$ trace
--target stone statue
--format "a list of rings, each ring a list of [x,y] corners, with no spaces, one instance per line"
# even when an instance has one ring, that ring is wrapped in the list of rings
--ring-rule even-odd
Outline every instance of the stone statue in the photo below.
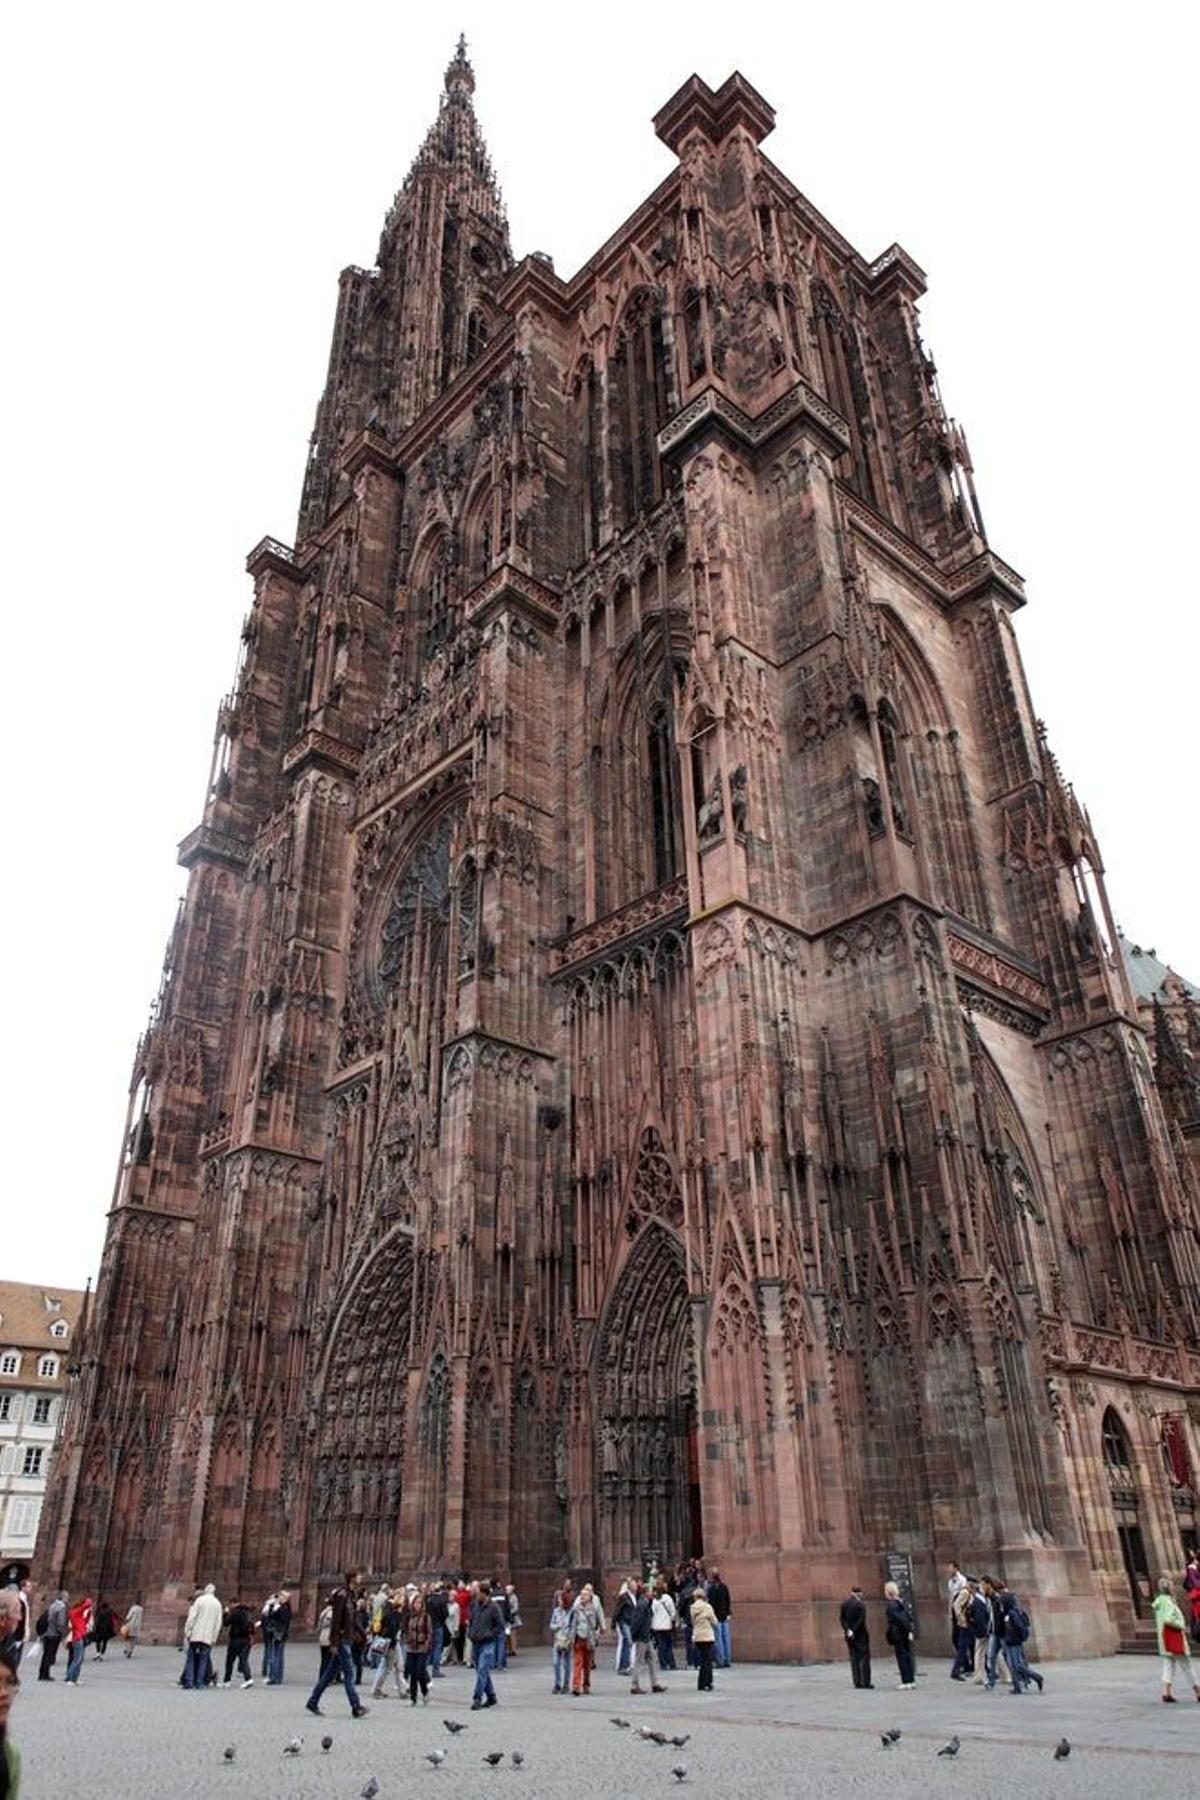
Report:
[[[699,841],[703,844],[720,836],[722,831],[722,795],[723,789],[721,772],[717,769],[707,796],[700,806],[697,818]]]
[[[745,765],[737,765],[732,774],[730,784],[730,803],[735,831],[742,834],[746,829],[748,806],[748,773]]]
[[[862,784],[864,809],[869,833],[872,837],[883,835],[886,828],[880,785],[873,777],[863,777]]]

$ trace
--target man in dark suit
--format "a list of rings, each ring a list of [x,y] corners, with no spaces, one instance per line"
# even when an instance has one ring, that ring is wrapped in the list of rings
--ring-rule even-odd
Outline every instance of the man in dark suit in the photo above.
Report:
[[[840,1607],[840,1623],[848,1645],[854,1687],[868,1689],[872,1687],[869,1637],[866,1608],[861,1588],[855,1584]]]

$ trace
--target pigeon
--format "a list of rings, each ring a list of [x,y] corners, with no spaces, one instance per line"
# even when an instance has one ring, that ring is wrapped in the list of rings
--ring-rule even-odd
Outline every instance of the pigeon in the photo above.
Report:
[[[890,1744],[895,1744],[902,1738],[902,1732],[900,1728],[890,1728],[884,1735]]]
[[[651,1730],[645,1734],[648,1740],[660,1746],[665,1746],[668,1740],[665,1734],[657,1730]]]
[[[889,1733],[880,1734],[881,1746],[886,1750],[890,1750],[893,1746],[893,1741]]]
[[[503,1752],[486,1753],[482,1759],[484,1763],[494,1768],[499,1765],[503,1758]]]
[[[223,1760],[227,1763],[232,1763],[235,1758],[236,1751],[234,1746],[230,1745],[225,1748],[223,1752]]]
[[[372,1776],[361,1791],[361,1800],[374,1800],[379,1792],[379,1785],[377,1779]]]
[[[1054,1760],[1064,1760],[1068,1758],[1071,1752],[1071,1744],[1067,1738],[1063,1737],[1056,1746],[1054,1752]]]
[[[681,1736],[672,1736],[666,1739],[666,1742],[678,1749],[683,1749],[690,1740],[690,1734],[685,1734]]]
[[[468,1727],[465,1723],[444,1719],[442,1722],[446,1730],[454,1736],[468,1729]]]
[[[686,1779],[688,1771],[686,1765],[678,1763],[673,1766],[671,1771],[679,1783]]]
[[[960,1749],[960,1740],[956,1734],[937,1753],[938,1756],[956,1757]]]
[[[614,1718],[609,1719],[609,1723],[620,1729],[629,1729],[631,1724],[629,1720],[621,1718]]]
[[[301,1753],[301,1749],[303,1741],[303,1737],[293,1737],[284,1747],[283,1754],[290,1756],[297,1756]]]
[[[333,1741],[333,1737],[327,1734],[321,1738],[321,1748],[324,1753],[328,1754],[332,1747]]]
[[[446,1758],[446,1751],[443,1749],[437,1749],[433,1751],[425,1754],[425,1760],[431,1764],[434,1768],[438,1768]]]
[[[514,1750],[511,1754],[511,1759],[513,1766],[519,1769],[523,1766],[525,1760],[523,1752],[519,1750]]]

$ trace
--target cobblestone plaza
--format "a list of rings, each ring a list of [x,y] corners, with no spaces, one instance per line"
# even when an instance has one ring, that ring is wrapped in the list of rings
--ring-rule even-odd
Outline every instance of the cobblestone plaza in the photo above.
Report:
[[[258,1800],[354,1798],[374,1776],[380,1800],[447,1785],[459,1800],[496,1793],[554,1800],[580,1792],[650,1795],[675,1789],[674,1764],[686,1765],[685,1788],[698,1794],[752,1800],[762,1796],[1020,1794],[1027,1800],[1179,1795],[1200,1792],[1200,1706],[1182,1700],[1167,1713],[1159,1701],[1157,1661],[1135,1656],[1047,1665],[1046,1694],[1013,1704],[1007,1692],[949,1686],[944,1660],[931,1661],[914,1694],[897,1693],[891,1659],[877,1658],[875,1691],[854,1691],[845,1664],[791,1667],[746,1664],[720,1674],[713,1696],[698,1695],[691,1672],[668,1673],[666,1694],[631,1698],[605,1647],[590,1697],[553,1698],[548,1654],[528,1650],[497,1679],[501,1704],[493,1714],[471,1715],[469,1671],[450,1670],[423,1709],[389,1698],[355,1724],[336,1687],[326,1694],[321,1722],[306,1715],[303,1705],[318,1657],[314,1645],[292,1645],[285,1685],[185,1694],[176,1686],[180,1657],[163,1648],[86,1664],[79,1688],[38,1685],[30,1663],[11,1722],[26,1763],[22,1792],[34,1800],[78,1789],[163,1798],[253,1793]],[[641,1724],[690,1738],[682,1752],[639,1740]],[[962,1742],[957,1760],[939,1759],[936,1752],[955,1733]],[[885,1753],[878,1733],[898,1725],[904,1736]],[[1067,1762],[1054,1762],[1053,1747],[1064,1734],[1073,1746]],[[298,1758],[285,1757],[282,1747],[297,1733],[305,1740]],[[435,1771],[423,1758],[440,1748],[447,1760]],[[442,1719],[462,1721],[469,1729],[452,1738]],[[492,1750],[506,1753],[495,1771],[482,1762]],[[222,1762],[226,1745],[236,1747],[233,1767]],[[613,1716],[632,1720],[629,1731],[613,1727]],[[519,1770],[510,1763],[515,1748],[527,1759]],[[328,1756],[319,1747],[326,1732],[334,1739]]]

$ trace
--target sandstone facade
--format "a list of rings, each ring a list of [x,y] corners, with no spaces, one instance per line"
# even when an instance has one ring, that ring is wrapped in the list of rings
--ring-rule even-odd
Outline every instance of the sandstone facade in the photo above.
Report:
[[[236,688],[221,707],[205,813],[180,849],[190,880],[131,1087],[131,1114],[100,1281],[40,1544],[41,1573],[125,1599],[137,1587],[164,1626],[201,1580],[262,1595],[286,1576],[305,1599],[341,1568],[510,1570],[532,1606],[566,1565],[614,1581],[646,1551],[719,1557],[746,1632],[771,1654],[827,1653],[850,1578],[881,1583],[887,1553],[908,1556],[923,1610],[949,1557],[999,1570],[1033,1598],[1043,1652],[1100,1650],[1133,1633],[1145,1577],[1178,1564],[1191,1512],[1200,1357],[1196,1062],[1173,1064],[1168,1107],[1119,952],[1094,835],[1033,714],[1013,627],[1023,583],[986,542],[964,436],[947,415],[917,325],[923,274],[898,245],[867,262],[762,154],[773,112],[744,79],[685,83],[654,121],[679,166],[571,281],[538,256],[514,264],[460,46],[431,131],[386,220],[375,268],[345,270],[294,548],[267,538],[248,558],[255,589]]]

